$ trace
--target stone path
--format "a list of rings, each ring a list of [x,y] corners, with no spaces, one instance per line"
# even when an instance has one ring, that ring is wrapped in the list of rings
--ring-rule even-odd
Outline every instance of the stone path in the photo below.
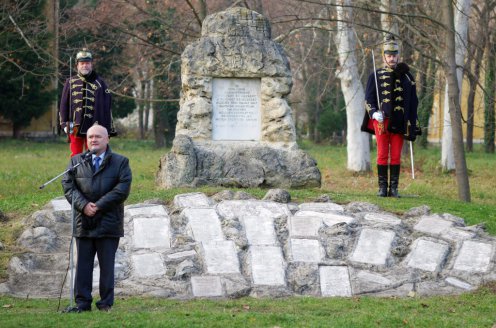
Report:
[[[496,238],[487,235],[479,226],[467,227],[462,219],[449,214],[432,214],[426,206],[411,209],[401,217],[380,211],[377,206],[366,203],[353,203],[343,206],[329,202],[323,203],[286,204],[254,199],[235,200],[237,193],[223,192],[210,198],[202,193],[178,194],[170,206],[159,204],[137,204],[125,207],[125,237],[121,239],[116,261],[116,290],[119,295],[147,295],[185,299],[201,297],[220,298],[248,296],[261,297],[276,297],[296,295],[307,295],[327,297],[360,295],[364,294],[406,296],[414,292],[420,295],[453,294],[471,290],[485,282],[496,280],[495,266]],[[70,235],[70,205],[63,199],[54,199],[46,208],[26,218],[26,228],[17,243],[26,249],[25,253],[12,257],[9,267],[9,280],[0,286],[0,293],[22,297],[58,297],[67,266]],[[98,265],[93,284],[98,285]],[[67,281],[64,292],[69,293]]]

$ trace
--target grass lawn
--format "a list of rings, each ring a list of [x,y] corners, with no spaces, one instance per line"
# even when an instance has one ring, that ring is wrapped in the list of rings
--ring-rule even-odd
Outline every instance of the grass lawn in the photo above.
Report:
[[[118,299],[111,315],[97,312],[62,316],[56,312],[57,300],[23,300],[0,296],[0,327],[28,326],[37,327],[85,325],[90,327],[123,326],[225,327],[229,326],[264,327],[491,327],[496,324],[496,287],[489,285],[475,292],[457,296],[400,299],[363,297],[328,299],[300,297],[273,300],[244,298],[239,300],[202,300],[186,301],[140,298]],[[484,224],[489,234],[496,235],[496,195],[494,191],[496,158],[493,154],[485,154],[480,149],[466,154],[470,177],[472,203],[458,201],[454,173],[444,173],[439,169],[440,148],[415,149],[415,180],[411,178],[409,156],[404,156],[399,188],[402,199],[376,198],[377,180],[375,172],[357,174],[346,170],[346,147],[302,143],[302,147],[317,161],[322,174],[322,188],[289,190],[294,202],[310,201],[325,193],[335,202],[345,204],[354,201],[363,201],[376,204],[385,210],[400,214],[413,207],[428,205],[433,213],[450,213],[465,219],[467,225]],[[5,248],[0,253],[0,283],[7,278],[6,266],[12,254],[23,251],[14,242],[23,230],[22,219],[33,212],[40,209],[50,200],[63,194],[59,179],[42,190],[38,187],[64,170],[68,162],[68,145],[62,139],[51,142],[0,140],[0,239]],[[212,188],[158,190],[155,185],[154,180],[160,157],[167,152],[163,149],[155,149],[152,142],[117,139],[111,141],[113,150],[129,157],[133,175],[132,192],[126,204],[132,204],[155,198],[171,201],[176,194],[201,190],[210,195],[225,188]],[[260,189],[245,189],[254,196],[260,198],[268,191]],[[370,160],[375,164],[375,152]]]

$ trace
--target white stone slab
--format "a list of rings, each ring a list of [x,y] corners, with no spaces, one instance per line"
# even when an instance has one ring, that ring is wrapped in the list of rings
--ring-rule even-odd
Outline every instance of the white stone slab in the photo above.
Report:
[[[289,217],[291,214],[286,204],[282,204],[269,201],[251,200],[227,200],[217,204],[216,209],[219,215],[225,218],[230,219],[240,218],[250,216],[278,218],[283,217]]]
[[[254,246],[250,248],[250,258],[252,277],[254,285],[271,285],[269,286],[285,285],[285,264],[280,247],[270,246]]]
[[[423,270],[432,272],[436,271],[440,271],[449,251],[449,248],[447,244],[440,243],[422,239],[417,239],[414,243],[411,251],[408,257],[407,262],[407,266]]]
[[[195,240],[199,242],[208,242],[218,240],[224,240],[225,238],[221,228],[221,224],[219,218],[215,209],[211,208],[185,208],[182,213],[188,220],[188,228],[192,235]]]
[[[356,218],[334,212],[329,212],[325,213],[323,212],[309,211],[305,210],[296,212],[294,216],[299,217],[314,217],[322,219],[323,223],[327,226],[332,226],[339,223],[345,223],[349,224],[355,222],[356,222]]]
[[[344,211],[344,207],[338,204],[328,202],[326,203],[303,203],[299,205],[299,206],[300,211],[304,211],[323,212],[342,212]]]
[[[318,232],[322,225],[323,219],[319,217],[291,216],[289,220],[289,232],[291,237],[317,237],[319,236]]]
[[[290,242],[292,258],[293,261],[306,262],[320,262],[324,257],[324,251],[320,244],[319,240],[311,239],[291,239]]]
[[[160,254],[154,253],[146,254],[132,255],[132,261],[133,265],[134,275],[139,278],[154,278],[163,276],[166,272],[166,268]]]
[[[486,272],[489,270],[492,256],[494,251],[493,249],[493,245],[485,243],[472,241],[464,241],[462,245],[461,249],[456,259],[453,269],[456,270],[474,272]]]
[[[348,269],[346,266],[321,266],[319,270],[320,276],[320,282],[321,292],[322,296],[327,297],[347,297],[352,296],[352,292],[351,287]]]
[[[391,284],[392,282],[391,280],[379,274],[367,271],[361,270],[356,275],[357,279],[364,282],[377,284],[387,286]]]
[[[189,251],[185,251],[169,254],[166,256],[167,260],[177,260],[195,256],[197,255],[196,251],[192,250],[187,250]]]
[[[472,239],[476,236],[475,232],[463,230],[455,227],[451,227],[441,233],[441,237],[442,237],[448,240],[456,242],[460,242],[465,240]]]
[[[137,218],[133,220],[133,226],[134,230],[133,237],[133,244],[134,248],[170,248],[170,221],[167,215],[166,217],[144,218]]]
[[[234,242],[229,240],[230,241],[214,241],[201,244],[203,249],[204,259],[206,265],[207,273],[212,274],[240,273],[240,266],[238,257],[235,248]]]
[[[225,141],[223,140],[254,141],[259,141],[261,137],[261,83],[260,79],[246,78],[213,78],[212,83],[212,140]]]
[[[174,198],[173,202],[175,207],[179,208],[200,207],[208,207],[212,205],[212,203],[210,199],[203,193],[187,193],[189,194],[184,194],[176,195]]]
[[[447,277],[445,280],[447,283],[456,287],[466,290],[473,290],[474,288],[475,287],[470,284],[465,282],[454,277]]]
[[[53,208],[53,211],[57,212],[58,211],[71,211],[71,204],[65,199],[55,199],[50,201]]]
[[[414,227],[414,230],[422,232],[427,234],[434,235],[438,235],[447,229],[453,226],[454,222],[446,220],[437,215],[430,216],[423,216],[419,221]]]
[[[223,294],[221,280],[219,276],[196,276],[191,278],[192,292],[194,297],[211,297],[222,296]]]
[[[274,228],[274,219],[271,217],[246,216],[241,219],[243,223],[248,241],[250,245],[272,245],[274,246],[278,244]]]
[[[365,220],[380,223],[396,226],[401,224],[401,220],[395,216],[381,213],[367,213],[364,217]]]
[[[167,210],[166,210],[164,206],[160,205],[143,205],[141,206],[133,207],[129,207],[126,209],[127,213],[131,216],[151,217],[155,217],[168,216]]]
[[[392,242],[396,234],[392,231],[369,229],[362,229],[358,242],[350,259],[352,261],[377,265],[386,265],[390,254],[390,250]]]

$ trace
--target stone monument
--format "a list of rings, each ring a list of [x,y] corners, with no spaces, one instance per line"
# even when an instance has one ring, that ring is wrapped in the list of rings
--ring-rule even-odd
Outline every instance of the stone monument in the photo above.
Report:
[[[297,147],[295,129],[290,106],[287,101],[293,83],[288,60],[281,46],[271,39],[270,24],[264,16],[245,8],[232,8],[209,16],[204,20],[200,39],[187,47],[182,54],[182,91],[175,138],[171,151],[162,158],[157,176],[157,183],[164,188],[215,185],[238,187],[319,187],[321,177],[315,161]]]

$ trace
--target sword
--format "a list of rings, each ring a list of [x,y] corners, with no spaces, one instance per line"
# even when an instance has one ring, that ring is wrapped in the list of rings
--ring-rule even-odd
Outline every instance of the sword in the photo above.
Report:
[[[410,149],[411,166],[412,175],[412,179],[415,179],[414,163],[413,146],[412,141],[409,141]]]
[[[376,89],[377,106],[378,111],[382,112],[380,105],[380,101],[378,87],[377,75],[376,68],[375,57],[373,49],[372,48],[371,54],[372,52],[373,67],[374,73],[374,77]],[[384,130],[383,122],[377,122],[380,124],[378,124],[380,132],[383,132]],[[384,115],[383,113],[383,117],[384,119]]]

